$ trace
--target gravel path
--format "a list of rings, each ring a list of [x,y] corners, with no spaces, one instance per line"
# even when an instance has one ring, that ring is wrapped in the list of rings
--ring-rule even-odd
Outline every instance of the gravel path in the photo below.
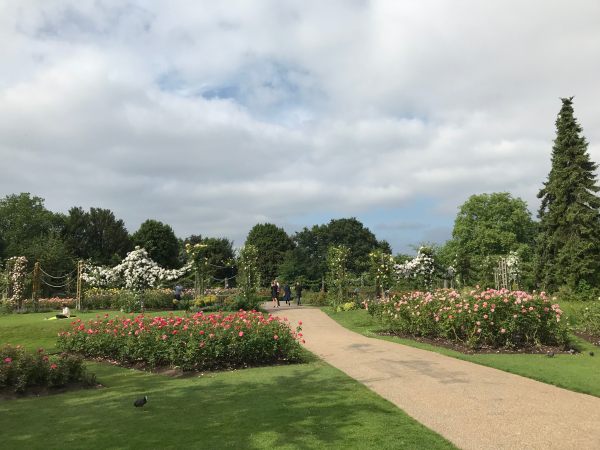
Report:
[[[463,449],[600,449],[600,398],[573,392],[502,371],[459,360],[435,353],[361,335],[344,328],[318,309],[306,307],[289,307],[284,305],[275,311],[267,304],[267,309],[276,315],[287,317],[293,323],[301,320],[307,349],[393,403],[417,420]]]

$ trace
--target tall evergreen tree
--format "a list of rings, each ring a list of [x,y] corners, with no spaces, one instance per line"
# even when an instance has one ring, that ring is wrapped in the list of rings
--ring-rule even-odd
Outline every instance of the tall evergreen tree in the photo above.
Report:
[[[581,135],[582,129],[574,116],[572,102],[573,97],[562,99],[562,106],[556,121],[556,135],[552,152],[552,166],[547,180],[538,194],[541,204],[539,211],[540,225],[537,246],[536,276],[542,287],[549,290],[554,290],[563,285],[573,289],[598,283],[600,271],[600,199],[596,193],[600,190],[597,186],[595,172],[597,165],[591,161],[587,149],[587,140]]]

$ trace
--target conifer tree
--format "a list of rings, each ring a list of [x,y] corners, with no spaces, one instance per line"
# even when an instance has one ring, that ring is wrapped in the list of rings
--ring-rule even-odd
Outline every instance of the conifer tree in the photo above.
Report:
[[[595,172],[597,165],[591,161],[587,149],[587,140],[581,135],[582,129],[573,114],[572,98],[562,98],[562,106],[556,121],[556,133],[552,153],[552,166],[547,180],[538,194],[541,204],[538,215],[540,223],[537,245],[537,279],[543,288],[552,291],[561,286],[566,286],[574,290],[598,283],[600,270],[600,199],[596,193],[600,190],[597,186]]]

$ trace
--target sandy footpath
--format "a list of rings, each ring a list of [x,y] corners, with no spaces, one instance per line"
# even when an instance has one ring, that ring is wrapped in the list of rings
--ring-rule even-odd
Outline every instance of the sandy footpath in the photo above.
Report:
[[[600,449],[600,398],[573,392],[498,370],[459,360],[431,352],[364,336],[347,330],[318,309],[306,307],[289,307],[284,305],[275,311],[267,304],[267,309],[277,315],[285,316],[293,323],[301,320],[307,348],[330,364],[336,367],[390,401],[417,420],[463,449]]]

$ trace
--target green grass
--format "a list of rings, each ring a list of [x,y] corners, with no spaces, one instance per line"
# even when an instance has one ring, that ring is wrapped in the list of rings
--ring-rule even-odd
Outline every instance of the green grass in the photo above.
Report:
[[[443,354],[455,358],[491,367],[541,381],[575,391],[600,397],[600,349],[589,343],[573,336],[574,343],[581,353],[576,355],[560,354],[552,358],[537,354],[464,354],[460,352],[408,339],[389,336],[381,336],[376,333],[380,328],[376,320],[371,317],[365,310],[357,310],[337,313],[328,308],[322,308],[326,313],[340,324],[349,329],[369,337],[373,337]],[[569,305],[569,309],[565,308],[567,314],[575,310],[576,306]],[[589,351],[595,351],[596,357],[589,356]]]
[[[313,358],[306,364],[258,368],[174,378],[90,362],[88,367],[105,387],[100,389],[83,390],[45,397],[0,401],[0,425],[3,449],[72,448],[247,448],[251,449],[292,448],[428,449],[454,448],[451,444],[412,419],[393,405],[331,366]],[[0,316],[0,342],[24,343],[31,348],[45,347],[52,348],[55,334],[70,321],[43,321],[44,314]],[[145,408],[133,408],[133,400],[144,395],[150,396]],[[83,314],[82,318],[96,317],[92,314]]]

